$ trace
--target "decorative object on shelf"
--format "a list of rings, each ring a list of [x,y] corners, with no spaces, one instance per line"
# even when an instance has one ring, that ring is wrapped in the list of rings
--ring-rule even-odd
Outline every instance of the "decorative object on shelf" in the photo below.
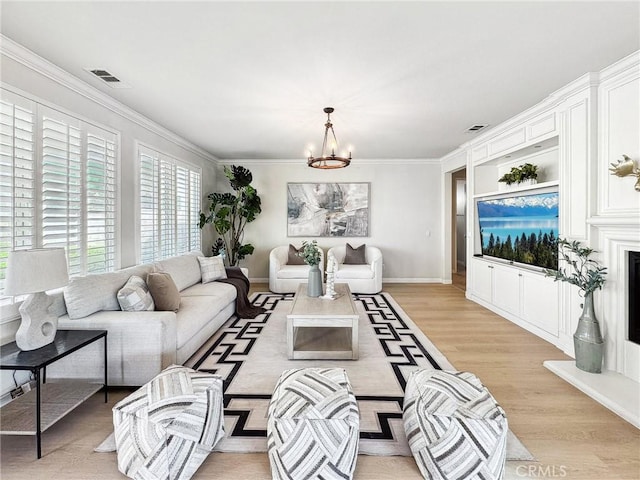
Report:
[[[635,161],[626,155],[622,155],[623,158],[618,160],[617,163],[611,163],[611,167],[609,169],[612,175],[615,175],[619,177],[636,176],[637,180],[634,187],[636,191],[640,192],[640,168],[637,167]]]
[[[508,185],[517,184],[533,185],[537,183],[538,171],[538,166],[530,163],[526,163],[517,167],[512,167],[510,171],[502,176],[498,181],[505,183]]]
[[[580,291],[580,295],[584,295],[583,311],[580,317],[574,337],[575,358],[577,368],[590,373],[601,373],[604,343],[594,308],[593,295],[595,291],[602,288],[605,282],[606,268],[602,266],[595,260],[588,258],[596,251],[587,247],[582,247],[579,241],[570,242],[562,238],[558,242],[560,258],[571,268],[560,268],[556,271],[546,269],[544,275],[554,277],[554,281],[563,281],[578,287]]]
[[[53,302],[52,298],[44,292],[64,286],[68,283],[68,275],[66,255],[64,248],[49,248],[44,249],[20,250],[10,252],[8,259],[4,295],[13,296],[28,294],[32,294],[23,301],[19,309],[22,319],[20,326],[16,334],[16,344],[23,351],[35,350],[53,342],[57,330],[58,316],[48,311]]]
[[[369,221],[370,183],[362,182],[354,183],[287,183],[287,237],[369,237]]]
[[[308,277],[308,286],[307,295],[310,297],[318,297],[323,294],[322,277],[322,273],[319,267],[321,257],[320,252],[317,246],[317,241],[313,240],[312,242],[303,241],[302,246],[298,254],[303,258],[306,264],[310,266]]]
[[[336,155],[335,151],[338,147],[338,145],[336,137],[330,117],[330,114],[334,112],[334,107],[326,107],[322,110],[327,114],[327,120],[325,124],[325,130],[321,153],[321,157],[313,157],[312,153],[310,150],[307,163],[309,167],[320,169],[332,169],[343,168],[349,166],[351,161],[351,151],[348,152],[348,156],[347,158],[346,153],[341,156]],[[327,145],[329,130],[333,139],[330,145]],[[330,148],[331,153],[327,154]]]
[[[326,279],[326,290],[325,295],[321,298],[333,300],[338,296],[335,291],[335,272],[336,260],[333,255],[329,255],[327,260]]]
[[[254,221],[261,211],[261,200],[256,190],[251,184],[253,179],[250,171],[244,167],[232,165],[231,167],[225,166],[224,172],[234,192],[216,193],[209,194],[210,205],[208,214],[201,212],[199,225],[201,229],[207,224],[212,224],[219,237],[211,248],[214,257],[222,253],[228,266],[237,266],[240,260],[253,253],[255,247],[250,244],[243,244],[244,231],[246,224]]]

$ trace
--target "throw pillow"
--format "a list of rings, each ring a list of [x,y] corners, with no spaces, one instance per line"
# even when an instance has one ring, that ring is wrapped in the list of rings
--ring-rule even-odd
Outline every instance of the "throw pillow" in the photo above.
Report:
[[[354,249],[348,242],[346,245],[344,264],[359,265],[366,264],[365,251],[366,246],[367,245],[363,244],[359,247]]]
[[[198,256],[198,260],[200,264],[202,283],[208,283],[218,279],[228,278],[226,272],[223,259],[221,256],[209,257]]]
[[[155,304],[155,310],[160,311],[177,311],[180,305],[180,294],[170,274],[163,272],[152,272],[147,275],[147,285]]]
[[[288,257],[287,261],[287,265],[305,265],[305,262],[303,258],[298,255],[299,249],[296,249],[293,245],[289,244]]]
[[[146,283],[140,276],[132,275],[125,285],[118,291],[117,295],[118,303],[123,311],[154,311],[154,300],[150,293]]]

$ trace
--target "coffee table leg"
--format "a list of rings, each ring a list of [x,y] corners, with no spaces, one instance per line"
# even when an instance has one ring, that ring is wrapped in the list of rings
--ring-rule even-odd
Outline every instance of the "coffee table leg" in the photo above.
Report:
[[[287,349],[288,357],[289,359],[293,359],[294,342],[294,331],[293,320],[288,319],[287,322]]]
[[[358,326],[358,319],[353,321],[351,330],[352,332],[351,347],[352,345],[352,359],[356,361],[359,357],[359,349]]]

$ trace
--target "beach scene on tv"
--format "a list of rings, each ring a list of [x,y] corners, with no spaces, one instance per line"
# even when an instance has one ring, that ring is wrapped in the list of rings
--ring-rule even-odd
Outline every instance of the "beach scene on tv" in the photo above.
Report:
[[[477,206],[482,248],[482,254],[515,262],[556,270],[558,265],[558,192],[544,193],[512,196],[504,198],[477,201]]]

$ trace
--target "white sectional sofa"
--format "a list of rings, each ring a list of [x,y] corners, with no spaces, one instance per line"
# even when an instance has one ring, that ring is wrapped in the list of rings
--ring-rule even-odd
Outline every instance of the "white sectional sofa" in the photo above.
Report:
[[[200,348],[206,340],[228,320],[235,310],[236,289],[232,285],[219,282],[201,283],[200,265],[197,256],[204,256],[199,251],[151,264],[140,265],[114,272],[73,278],[65,289],[63,303],[59,298],[58,305],[64,304],[64,313],[59,318],[58,329],[108,329],[108,385],[138,386],[146,383],[166,367],[172,364],[182,364]],[[116,295],[131,276],[135,275],[145,278],[154,268],[169,273],[180,292],[181,302],[177,312],[161,311],[126,312],[121,311]],[[80,378],[99,376],[103,365],[103,342],[96,342],[47,367],[47,377]]]

